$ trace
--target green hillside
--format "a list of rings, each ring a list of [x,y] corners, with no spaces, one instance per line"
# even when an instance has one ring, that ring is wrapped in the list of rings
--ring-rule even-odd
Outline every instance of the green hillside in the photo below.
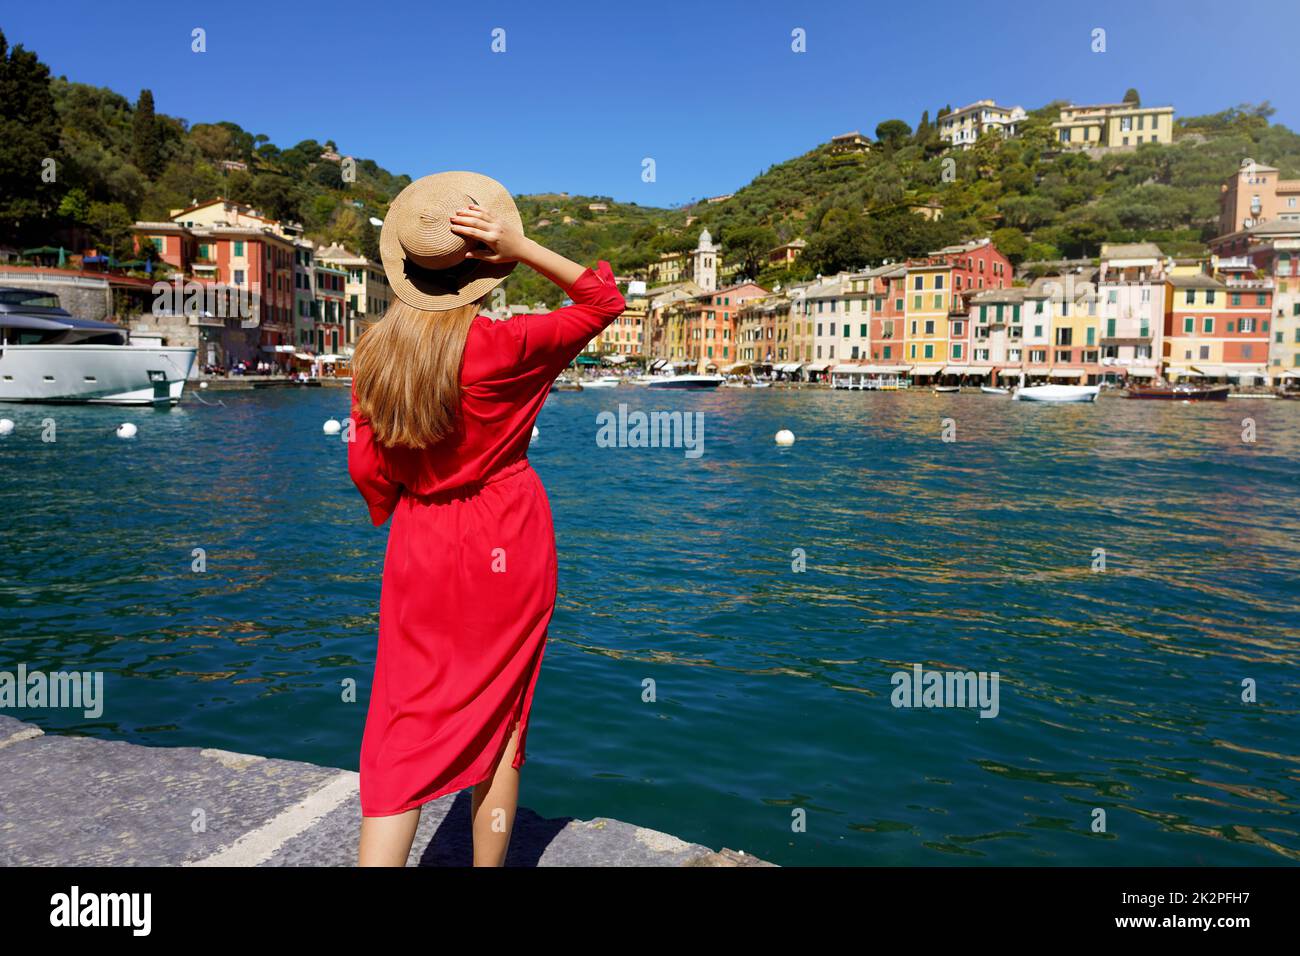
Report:
[[[691,248],[705,226],[724,247],[725,259],[768,284],[915,255],[964,239],[988,235],[1015,261],[1096,255],[1101,242],[1156,241],[1173,253],[1196,254],[1217,230],[1219,186],[1247,158],[1279,167],[1285,177],[1300,177],[1300,136],[1271,121],[1268,103],[1177,120],[1173,145],[1143,144],[1133,152],[1093,158],[1058,150],[1049,129],[1061,103],[1035,110],[1015,139],[987,136],[969,151],[946,153],[935,122],[924,114],[915,130],[899,119],[879,124],[871,152],[834,153],[827,144],[770,168],[724,202],[669,210],[615,202],[608,197],[543,194],[517,197],[528,233],[579,262],[608,259],[620,274],[639,274],[663,252]],[[322,158],[336,143],[311,139],[284,149],[230,122],[194,123],[154,112],[151,92],[142,90],[134,102],[113,91],[51,77],[34,52],[8,48],[0,32],[0,244],[94,246],[126,260],[132,257],[130,224],[138,219],[161,219],[194,200],[220,196],[251,204],[270,216],[300,222],[315,241],[342,243],[377,259],[377,236],[369,217],[383,218],[389,202],[410,180],[366,159],[355,159],[355,181],[345,182],[341,163]],[[512,301],[556,303],[561,293],[529,270],[516,270],[506,289]],[[766,251],[796,237],[808,241],[805,255],[788,271],[765,270]],[[909,208],[931,200],[943,204],[942,221],[928,221]],[[55,175],[40,175],[53,158]]]

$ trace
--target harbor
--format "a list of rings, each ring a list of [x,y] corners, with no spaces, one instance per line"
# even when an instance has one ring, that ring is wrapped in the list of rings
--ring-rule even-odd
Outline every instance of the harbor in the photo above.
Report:
[[[1300,525],[1293,504],[1300,421],[1289,401],[1032,403],[972,392],[849,392],[826,387],[665,391],[624,386],[549,396],[529,453],[555,511],[560,589],[535,703],[521,802],[544,820],[609,818],[711,849],[730,848],[778,865],[1294,863],[1300,850],[1293,772],[1294,581],[1300,573]],[[7,405],[15,429],[0,439],[0,611],[6,622],[5,667],[103,673],[104,712],[5,708],[4,714],[41,727],[50,741],[74,736],[163,752],[213,750],[354,772],[374,658],[386,528],[371,528],[345,470],[346,444],[321,426],[349,414],[345,388],[191,391],[173,408]],[[905,710],[891,706],[891,675],[914,666],[1001,673],[1001,709],[992,720],[958,709]],[[599,415],[699,415],[698,458],[675,448],[599,442]],[[96,494],[32,494],[32,474],[47,488],[90,487]],[[1094,810],[1107,811],[1107,833],[1092,832]],[[1259,688],[1255,703],[1241,700],[1247,678]],[[56,423],[56,442],[41,440],[46,418]],[[123,422],[139,429],[129,441],[114,435]]]

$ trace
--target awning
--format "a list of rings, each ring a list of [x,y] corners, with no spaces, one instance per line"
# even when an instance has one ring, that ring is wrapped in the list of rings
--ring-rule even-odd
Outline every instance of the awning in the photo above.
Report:
[[[786,363],[776,367],[776,371],[786,373],[791,373],[797,371],[803,367],[801,363]]]
[[[943,373],[947,375],[972,376],[982,377],[988,374],[992,371],[991,367],[987,366],[955,365],[944,366]]]
[[[294,352],[294,358],[302,361],[313,362],[316,360],[316,356],[301,352]]]
[[[910,371],[911,366],[895,366],[873,365],[862,366],[862,370],[867,373],[877,375],[902,375]]]
[[[1300,378],[1300,370],[1293,369],[1282,372],[1280,376],[1282,378]]]
[[[666,360],[662,359],[656,359],[650,366],[650,370],[656,370],[667,364]]]
[[[807,365],[807,370],[810,372],[823,372],[828,368],[830,363],[826,362],[820,362]]]
[[[1149,367],[1136,367],[1123,369],[1129,377],[1138,378],[1152,378],[1156,377],[1156,369]]]
[[[917,365],[912,370],[911,374],[914,376],[929,376],[941,374],[944,370],[944,366],[938,365]]]
[[[1002,369],[998,374],[998,378],[1018,378],[1023,374],[1025,374],[1025,370],[1008,368],[1009,369]]]
[[[611,364],[621,364],[627,361],[627,356],[619,354],[611,355],[604,356],[603,360]]]
[[[583,365],[587,366],[598,365],[600,361],[597,357],[583,353],[577,356],[576,361],[577,365]]]
[[[868,367],[856,364],[842,364],[835,366],[832,370],[832,374],[860,374],[868,371]]]
[[[730,373],[734,373],[751,368],[751,364],[746,362],[741,362],[739,363],[735,363],[727,367],[724,371]]]
[[[1253,366],[1244,368],[1240,367],[1233,368],[1228,366],[1225,370],[1227,375],[1234,378],[1253,377],[1263,377],[1266,373],[1264,366]]]
[[[1085,371],[1080,368],[1053,367],[1047,375],[1051,378],[1061,378],[1080,379],[1085,377]]]

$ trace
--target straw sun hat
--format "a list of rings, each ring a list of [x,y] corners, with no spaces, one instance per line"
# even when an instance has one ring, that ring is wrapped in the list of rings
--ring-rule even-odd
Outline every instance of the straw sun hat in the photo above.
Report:
[[[521,218],[510,192],[501,184],[488,176],[463,170],[430,174],[409,184],[390,204],[380,236],[380,252],[388,283],[395,294],[408,305],[427,311],[449,310],[474,301],[493,289],[514,269],[515,262],[495,263],[465,257],[479,242],[452,232],[450,218],[458,209],[473,203],[490,213],[500,223],[522,228]]]

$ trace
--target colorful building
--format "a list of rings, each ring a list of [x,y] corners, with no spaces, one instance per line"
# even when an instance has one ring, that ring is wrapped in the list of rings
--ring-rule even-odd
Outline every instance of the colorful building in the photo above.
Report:
[[[1221,187],[1219,232],[1221,236],[1251,229],[1264,223],[1280,220],[1300,223],[1300,180],[1281,180],[1278,168],[1256,163],[1250,159],[1244,159],[1236,173],[1227,179]]]
[[[1169,288],[1164,325],[1163,361],[1165,377],[1171,380],[1231,380],[1251,384],[1266,375],[1269,350],[1273,284],[1271,278],[1259,278],[1249,260],[1220,260],[1218,275],[1172,275],[1165,280]]]
[[[1102,244],[1097,278],[1099,306],[1101,379],[1118,383],[1127,378],[1152,379],[1159,375],[1160,358],[1163,353],[1163,338],[1166,286],[1165,279],[1167,258],[1156,244],[1149,243],[1131,244]]]

